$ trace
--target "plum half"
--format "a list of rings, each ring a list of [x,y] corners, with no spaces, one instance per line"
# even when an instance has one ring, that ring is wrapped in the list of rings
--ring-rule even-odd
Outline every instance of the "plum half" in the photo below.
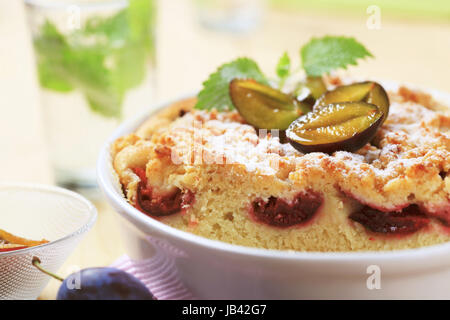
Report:
[[[316,102],[327,90],[326,86],[322,78],[323,77],[315,77],[307,76],[304,81],[300,81],[294,91],[294,93],[299,101],[307,105],[312,109]]]
[[[300,117],[291,124],[286,131],[286,135],[292,146],[303,153],[316,152],[332,153],[339,150],[352,152],[359,149],[372,139],[383,120],[383,113],[376,105],[369,103],[360,101],[358,102],[352,102],[332,103],[322,108],[316,109],[309,113]]]
[[[322,78],[323,77],[314,77],[308,76],[305,81],[305,85],[308,89],[312,98],[316,100],[322,96],[327,90],[326,86]]]
[[[293,97],[280,91],[252,80],[245,80],[235,79],[230,82],[229,89],[230,96],[233,104],[239,112],[246,122],[260,129],[274,129],[285,130],[296,118],[312,110],[307,105],[300,102]]]
[[[316,102],[313,109],[320,109],[332,103],[347,102],[356,102],[361,101],[377,105],[383,114],[382,124],[388,116],[390,103],[387,93],[381,85],[372,81],[367,82],[363,82],[340,86],[333,90],[325,92]]]

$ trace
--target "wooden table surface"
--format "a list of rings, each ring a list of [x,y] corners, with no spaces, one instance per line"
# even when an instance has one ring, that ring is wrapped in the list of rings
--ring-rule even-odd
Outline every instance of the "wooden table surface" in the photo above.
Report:
[[[236,57],[245,55],[253,57],[268,74],[272,74],[277,59],[286,49],[298,64],[298,48],[311,37],[327,34],[351,35],[363,42],[377,58],[360,63],[359,67],[349,69],[353,74],[409,82],[450,92],[450,82],[448,75],[450,68],[450,23],[413,20],[384,20],[382,11],[381,30],[369,30],[366,25],[367,13],[335,16],[331,13],[274,11],[267,12],[263,24],[255,32],[245,35],[234,35],[207,30],[198,25],[193,7],[190,0],[166,0],[159,1],[157,95],[155,102],[198,89],[206,76],[220,64]],[[49,166],[45,143],[43,139],[39,107],[39,94],[36,79],[31,45],[26,23],[23,4],[21,0],[0,0],[0,106],[1,110],[0,125],[0,181],[23,181],[43,183],[52,183],[52,174]],[[104,202],[95,203],[99,210],[99,218],[95,227],[86,237],[61,269],[60,274],[65,275],[76,268],[107,265],[126,252],[120,238],[114,211]],[[44,299],[54,299],[59,283],[53,279],[40,297]]]

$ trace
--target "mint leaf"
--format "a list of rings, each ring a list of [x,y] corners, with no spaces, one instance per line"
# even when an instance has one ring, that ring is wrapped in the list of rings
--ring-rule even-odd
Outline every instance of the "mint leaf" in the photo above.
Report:
[[[37,62],[38,80],[43,88],[60,92],[70,92],[73,88],[69,81],[67,81],[61,73],[61,67],[64,59],[63,55],[56,53],[66,50],[67,46],[68,46],[64,37],[57,29],[55,26],[48,21],[46,21],[41,28],[41,37],[34,41],[34,45],[37,51]],[[40,53],[47,52],[45,56]]]
[[[46,89],[64,93],[70,92],[74,89],[72,85],[62,77],[59,76],[59,71],[55,69],[55,65],[52,64],[47,61],[42,61],[37,64],[38,79],[41,86]]]
[[[98,92],[100,91],[93,91],[85,92],[85,97],[90,107],[91,111],[99,114],[105,117],[120,117],[121,115],[122,109],[123,95],[121,95],[116,91],[110,91],[111,95],[106,95],[104,91]]]
[[[320,76],[336,69],[342,68],[346,69],[348,65],[357,65],[357,59],[374,56],[362,45],[353,38],[332,36],[326,36],[322,38],[314,38],[301,48],[301,57],[303,66],[308,76]]]
[[[284,52],[284,53],[279,60],[279,61],[276,67],[276,73],[278,77],[282,80],[288,77],[290,73],[291,62],[287,52]]]
[[[239,58],[229,63],[224,64],[203,83],[203,88],[198,95],[198,101],[195,107],[197,109],[210,110],[214,108],[220,111],[230,110],[234,108],[229,95],[229,84],[234,78],[243,79],[252,79],[263,84],[267,84],[267,79],[260,70],[256,62],[248,58]]]

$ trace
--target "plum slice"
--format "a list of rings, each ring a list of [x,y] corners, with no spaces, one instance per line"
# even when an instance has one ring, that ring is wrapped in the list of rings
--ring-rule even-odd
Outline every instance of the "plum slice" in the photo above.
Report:
[[[153,188],[147,186],[147,180],[144,169],[140,168],[134,168],[133,170],[135,174],[139,176],[140,180],[137,190],[136,203],[136,208],[149,215],[158,217],[167,216],[181,212],[195,201],[195,195],[189,190],[182,191],[181,189],[175,187],[172,192],[160,194],[154,192]]]
[[[359,223],[364,226],[368,230],[376,233],[389,234],[411,234],[423,228],[429,224],[430,220],[425,213],[423,213],[417,205],[411,205],[398,212],[382,212],[367,206],[365,206],[361,209],[350,214],[349,218],[354,221]]]
[[[387,93],[381,85],[376,82],[369,81],[367,82],[363,82],[340,86],[333,90],[325,92],[316,102],[314,109],[322,108],[332,103],[347,102],[356,102],[361,101],[377,105],[383,114],[382,124],[388,116],[390,103]]]
[[[333,103],[302,116],[293,122],[288,128],[286,132],[286,136],[293,147],[304,153],[313,152],[319,152],[332,153],[339,150],[343,150],[352,152],[359,149],[372,139],[381,123],[382,122],[383,114],[376,105],[364,102],[345,102],[341,103]]]
[[[305,80],[298,83],[297,87],[294,91],[296,96],[298,100],[303,102],[305,104],[309,105],[311,109],[315,104],[318,99],[327,91],[327,89],[322,77],[314,77],[308,76]]]
[[[235,79],[230,82],[229,93],[233,104],[245,120],[250,124],[260,129],[275,129],[284,130],[296,119],[301,115],[311,111],[310,107],[303,103],[298,101],[293,97],[280,91],[252,80],[245,80]]]
[[[313,98],[317,100],[318,99],[327,91],[325,83],[323,81],[322,77],[313,77],[309,76],[306,78],[306,82],[305,84],[306,86],[309,90],[312,97]]]
[[[315,192],[309,191],[310,192],[298,194],[291,202],[289,202],[283,199],[271,196],[267,201],[260,199],[253,200],[250,210],[250,214],[255,220],[266,224],[272,226],[284,228],[304,224],[312,218],[321,206],[323,201],[322,196]]]

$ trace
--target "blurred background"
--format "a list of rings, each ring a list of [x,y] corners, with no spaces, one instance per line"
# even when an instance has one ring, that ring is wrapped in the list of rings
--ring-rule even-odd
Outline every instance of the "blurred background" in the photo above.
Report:
[[[123,103],[131,105],[127,116],[153,107],[156,103],[199,90],[203,80],[221,64],[240,56],[250,56],[256,60],[266,74],[273,75],[278,58],[287,50],[295,64],[299,65],[299,48],[313,36],[318,37],[326,34],[352,36],[364,44],[376,58],[360,62],[359,67],[352,67],[347,72],[358,76],[406,82],[450,92],[450,1],[446,0],[339,0],[156,0],[154,9],[148,12],[141,8],[136,11],[145,27],[153,29],[148,36],[153,37],[149,44],[151,52],[145,66],[149,80],[139,82],[139,93]],[[56,121],[64,126],[72,121],[78,113],[64,108],[68,99],[63,96],[48,98],[42,92],[42,69],[39,75],[41,82],[39,86],[36,64],[40,54],[35,41],[41,39],[35,25],[38,14],[29,12],[22,0],[0,0],[0,105],[2,113],[0,117],[0,181],[22,181],[42,183],[55,183],[55,171],[50,163],[49,142],[45,135],[49,128],[47,104],[54,104],[58,113]],[[109,264],[123,253],[123,247],[110,239],[117,233],[117,226],[107,205],[98,200],[100,215],[97,225],[65,267],[76,265],[82,267]],[[79,126],[80,138],[68,142],[75,151],[93,136],[102,137],[95,130],[107,135],[125,116],[105,125],[82,136],[89,124],[83,120]],[[53,298],[56,284],[52,282],[42,298]],[[48,56],[59,50],[43,44]],[[52,0],[66,6],[72,2]],[[147,14],[152,22],[151,26],[145,24]]]

